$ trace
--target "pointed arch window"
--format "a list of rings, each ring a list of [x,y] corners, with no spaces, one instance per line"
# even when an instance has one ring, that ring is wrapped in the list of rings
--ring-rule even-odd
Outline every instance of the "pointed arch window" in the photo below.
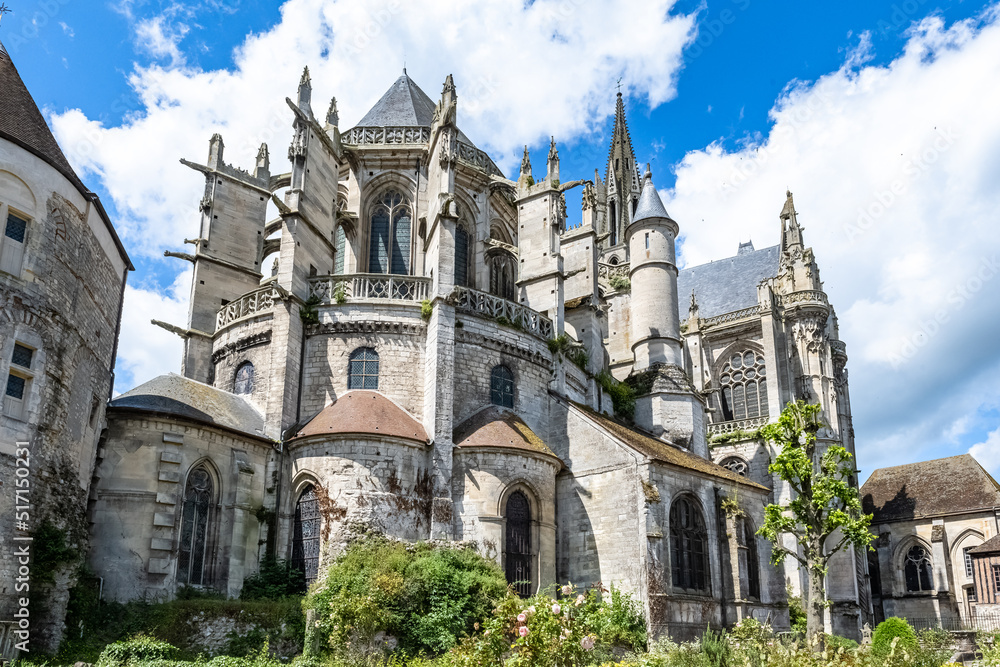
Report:
[[[379,356],[373,348],[365,347],[356,349],[350,356],[348,374],[348,389],[361,389],[378,390]]]
[[[616,212],[616,203],[613,199],[609,204],[609,228],[611,236],[610,237],[610,245],[614,246],[618,244],[618,222]]]
[[[766,377],[766,367],[763,355],[752,350],[745,350],[731,356],[722,369],[720,379],[723,419],[727,421],[768,416]]]
[[[738,516],[736,529],[739,564],[741,594],[743,598],[760,599],[760,574],[755,531],[749,519],[744,516]]]
[[[292,567],[298,569],[304,573],[306,584],[310,585],[317,579],[318,572],[320,545],[321,518],[318,506],[318,498],[315,487],[310,485],[303,492],[296,503],[293,526]]]
[[[255,373],[253,364],[248,361],[240,365],[237,369],[235,376],[233,393],[240,395],[252,394],[254,387]]]
[[[506,579],[514,588],[518,595],[525,597],[530,596],[532,591],[531,554],[531,509],[527,496],[519,490],[510,494],[506,502],[504,515],[506,524],[505,533],[505,547],[504,554]]]
[[[469,286],[470,262],[470,250],[469,245],[470,237],[468,232],[464,226],[459,225],[456,227],[455,246],[455,261],[454,274],[455,285],[462,286]]]
[[[412,216],[409,198],[397,191],[392,190],[385,193],[376,203],[370,217],[370,234],[369,273],[388,273],[407,276],[410,272],[410,249]]]
[[[494,295],[510,301],[516,301],[516,264],[513,256],[506,252],[499,252],[489,257],[490,283],[490,292]]]
[[[512,372],[506,366],[498,365],[493,368],[491,372],[490,399],[492,404],[502,407],[513,409],[514,405],[514,381]]]
[[[708,559],[707,536],[704,519],[700,510],[691,498],[681,497],[676,500],[670,510],[670,538],[672,581],[675,588],[698,592],[706,592],[708,588]]]
[[[915,545],[907,551],[904,562],[904,574],[906,590],[912,592],[933,591],[931,568],[932,561],[928,550],[921,545]]]
[[[210,562],[208,545],[213,532],[213,511],[215,503],[215,487],[212,475],[204,465],[199,465],[188,475],[184,495],[177,578],[179,583],[191,585],[204,585],[208,580],[207,572]]]

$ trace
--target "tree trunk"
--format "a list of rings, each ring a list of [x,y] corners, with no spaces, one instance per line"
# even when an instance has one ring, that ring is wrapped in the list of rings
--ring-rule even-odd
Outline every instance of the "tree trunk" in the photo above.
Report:
[[[825,597],[824,576],[813,568],[809,568],[809,589],[806,603],[807,621],[807,640],[814,650],[822,650],[822,644],[817,636],[824,632]]]

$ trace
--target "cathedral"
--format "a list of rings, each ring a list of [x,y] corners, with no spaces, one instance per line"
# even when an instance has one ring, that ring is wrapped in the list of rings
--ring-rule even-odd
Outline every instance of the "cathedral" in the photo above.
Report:
[[[769,543],[755,535],[768,503],[788,499],[791,491],[767,471],[775,452],[754,433],[796,398],[821,403],[826,424],[819,437],[854,452],[844,344],[789,192],[774,226],[778,245],[760,249],[741,243],[735,256],[678,270],[675,245],[684,223],[671,219],[646,169],[636,162],[619,93],[604,178],[563,179],[554,139],[543,168],[533,169],[528,151],[512,180],[458,128],[459,96],[450,75],[435,102],[405,72],[354,127],[341,131],[336,99],[317,115],[308,69],[288,105],[292,113],[289,173],[271,173],[269,146],[263,145],[249,170],[227,163],[222,136],[212,136],[205,161],[181,161],[204,179],[199,232],[187,251],[165,253],[194,267],[187,323],[154,322],[184,340],[180,371],[153,379],[96,408],[94,450],[79,465],[87,502],[88,564],[102,579],[105,599],[171,598],[180,586],[210,587],[234,597],[267,554],[290,560],[313,582],[358,530],[375,530],[398,539],[466,542],[499,563],[520,595],[561,583],[616,585],[641,601],[652,633],[684,639],[751,617],[788,629],[788,594],[801,595],[806,579],[793,562],[771,566]],[[845,549],[830,568],[828,628],[839,635],[856,636],[871,614],[866,555]],[[581,187],[581,218],[571,219],[564,194]],[[17,363],[17,350],[5,343],[3,364]],[[635,403],[621,398],[620,383],[631,388]]]

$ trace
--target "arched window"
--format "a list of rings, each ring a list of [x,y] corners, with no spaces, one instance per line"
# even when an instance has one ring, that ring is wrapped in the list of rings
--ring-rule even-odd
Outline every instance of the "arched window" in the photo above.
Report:
[[[201,465],[190,472],[185,487],[183,504],[177,579],[180,584],[203,585],[208,581],[207,572],[209,568],[208,545],[212,532],[213,509],[215,493],[213,479],[206,467]]]
[[[311,484],[299,497],[295,509],[293,531],[292,567],[303,571],[307,586],[316,580],[318,573],[320,546],[321,516],[318,507],[318,499],[315,488]]]
[[[400,275],[408,275],[410,270],[411,208],[408,198],[397,191],[388,191],[376,203],[370,217],[370,238],[369,273],[388,273]]]
[[[335,235],[335,253],[334,274],[339,275],[344,273],[345,267],[346,239],[346,234],[343,225],[338,224]]]
[[[242,364],[238,367],[235,375],[233,393],[239,395],[252,394],[254,387],[254,381],[255,373],[253,364],[249,361]]]
[[[500,252],[489,257],[490,281],[490,292],[496,296],[512,301],[516,301],[516,279],[517,273],[515,259],[508,252]]]
[[[755,531],[749,519],[743,515],[737,518],[736,530],[739,564],[741,594],[743,598],[760,599],[760,576]]]
[[[3,234],[0,238],[0,270],[16,277],[20,278],[27,232],[29,222],[26,216],[22,216],[10,210],[7,206],[0,204],[0,212],[7,211]]]
[[[617,266],[619,264],[619,260],[617,256],[612,256],[609,261],[609,264],[613,266]]]
[[[373,348],[364,347],[356,349],[349,357],[348,389],[363,389],[378,390],[379,356]]]
[[[491,374],[490,399],[492,404],[503,407],[513,409],[514,405],[514,386],[513,375],[508,367],[501,365],[493,367]]]
[[[504,515],[506,524],[505,537],[505,570],[508,583],[513,584],[516,592],[523,597],[531,596],[532,590],[531,561],[531,513],[529,501],[522,491],[514,491],[507,499]]]
[[[454,275],[455,285],[462,286],[469,286],[469,269],[470,261],[469,234],[463,226],[459,225],[456,227],[455,246],[455,260]]]
[[[616,202],[613,200],[609,202],[609,228],[611,236],[610,237],[610,246],[614,246],[618,244],[618,228],[616,210]]]
[[[693,591],[708,591],[708,560],[707,535],[704,520],[700,511],[692,500],[683,497],[676,500],[670,510],[670,540],[673,587]]]
[[[906,590],[912,592],[929,591],[933,590],[930,555],[926,548],[921,545],[915,545],[907,551],[904,564],[904,574]]]
[[[739,475],[744,477],[748,477],[748,466],[745,460],[736,456],[731,456],[722,460],[719,465],[726,468]]]
[[[733,355],[724,365],[720,377],[720,385],[722,389],[722,404],[723,416],[726,421],[768,416],[765,361],[762,355],[751,350],[747,350]]]

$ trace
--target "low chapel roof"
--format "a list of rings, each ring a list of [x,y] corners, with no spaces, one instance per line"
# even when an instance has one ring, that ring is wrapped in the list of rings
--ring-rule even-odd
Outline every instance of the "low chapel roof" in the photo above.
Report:
[[[353,390],[337,398],[333,403],[322,410],[299,430],[293,439],[324,435],[362,434],[395,437],[427,443],[429,439],[423,425],[402,408],[381,393],[368,390]]]
[[[1000,505],[1000,486],[970,454],[956,456],[875,470],[862,487],[861,493],[864,512],[874,514],[874,524],[990,509]]]
[[[398,78],[385,93],[357,124],[356,127],[391,127],[408,126],[431,127],[436,104],[405,72]],[[466,143],[472,143],[459,129],[459,139]]]
[[[455,428],[453,434],[453,441],[459,448],[482,447],[497,447],[524,450],[549,456],[559,461],[556,455],[539,436],[534,433],[522,419],[512,412],[494,406],[480,411]]]
[[[694,291],[700,317],[707,318],[755,306],[758,302],[757,286],[763,280],[777,275],[779,268],[779,245],[758,249],[741,247],[739,253],[735,256],[680,270],[678,276],[678,305],[682,322],[687,319],[687,307],[690,295]]]
[[[570,407],[606,431],[612,436],[651,460],[686,469],[759,490],[770,491],[767,487],[757,483],[709,460],[673,446],[621,423],[605,415],[598,413],[583,405],[572,402]]]
[[[970,553],[974,555],[983,555],[987,554],[1000,553],[1000,533],[991,538],[981,545],[970,550]]]
[[[243,397],[176,374],[170,373],[155,378],[119,396],[110,402],[109,407],[113,409],[157,413],[191,420],[262,438],[264,434],[264,417],[252,404]]]

